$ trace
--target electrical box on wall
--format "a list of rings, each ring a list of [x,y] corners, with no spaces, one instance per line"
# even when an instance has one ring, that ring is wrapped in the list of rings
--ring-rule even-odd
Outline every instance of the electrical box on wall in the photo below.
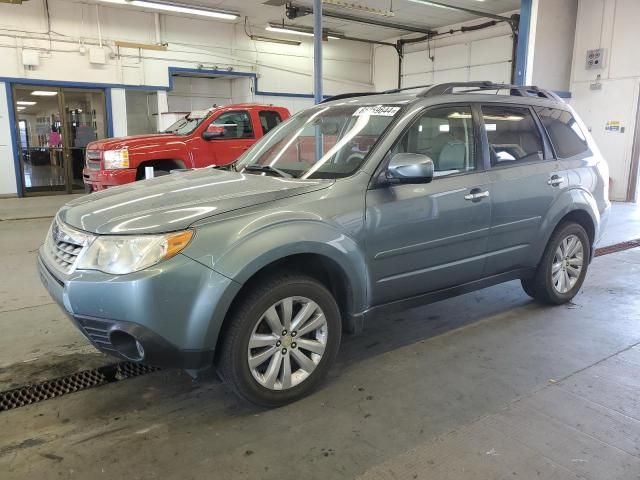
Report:
[[[22,60],[24,67],[30,68],[39,66],[39,62],[40,58],[39,52],[34,50],[22,50]]]
[[[103,65],[107,63],[106,49],[101,47],[95,47],[89,49],[89,63],[94,64]]]
[[[592,49],[587,51],[585,68],[591,70],[596,69],[600,69],[604,68],[605,58],[605,49],[599,48],[601,49]]]

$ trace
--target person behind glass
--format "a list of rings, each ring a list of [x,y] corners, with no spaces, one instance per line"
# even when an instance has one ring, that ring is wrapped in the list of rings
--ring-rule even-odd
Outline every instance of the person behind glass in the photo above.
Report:
[[[62,138],[58,128],[53,124],[49,133],[48,144],[50,150],[51,164],[58,165],[58,157],[53,149],[62,147]]]

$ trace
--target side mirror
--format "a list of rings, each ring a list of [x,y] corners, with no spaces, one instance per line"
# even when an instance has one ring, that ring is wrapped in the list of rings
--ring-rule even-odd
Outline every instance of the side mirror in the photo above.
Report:
[[[431,158],[425,155],[413,153],[398,153],[393,156],[387,168],[386,175],[387,179],[401,183],[428,183],[433,179],[434,173],[434,164]]]
[[[207,141],[213,140],[224,136],[224,126],[211,124],[207,128],[202,134],[202,138]]]

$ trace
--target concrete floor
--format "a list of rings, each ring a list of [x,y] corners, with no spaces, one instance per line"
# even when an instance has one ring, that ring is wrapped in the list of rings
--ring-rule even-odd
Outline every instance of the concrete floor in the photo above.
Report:
[[[164,371],[0,413],[0,478],[87,478],[91,475],[107,475],[111,478],[212,478],[287,478],[444,479],[543,478],[640,479],[640,345],[640,248],[596,258],[584,287],[572,304],[554,308],[537,305],[513,282],[371,322],[362,336],[345,338],[337,364],[321,391],[295,404],[268,412],[239,402],[225,387],[209,378],[195,383],[180,372]],[[33,266],[35,253],[51,219],[0,220],[0,328],[0,390],[107,362],[72,327],[42,289]],[[640,237],[640,208],[616,203],[610,229],[600,246]],[[11,211],[11,218],[20,218],[20,204]],[[4,209],[0,199],[0,219],[9,217]]]

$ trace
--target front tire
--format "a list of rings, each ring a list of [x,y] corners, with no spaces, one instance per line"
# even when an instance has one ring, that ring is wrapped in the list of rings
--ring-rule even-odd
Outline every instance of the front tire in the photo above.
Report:
[[[230,324],[222,341],[221,352],[218,362],[218,370],[222,377],[240,397],[260,406],[277,407],[297,400],[311,393],[325,377],[337,354],[341,335],[341,317],[336,301],[326,287],[311,277],[295,274],[283,274],[267,278],[248,290],[240,300],[229,318]]]
[[[590,261],[591,247],[588,235],[582,226],[573,222],[567,222],[559,225],[551,237],[533,278],[522,281],[523,288],[527,294],[544,303],[558,305],[566,303],[573,299],[580,289],[584,281]]]

